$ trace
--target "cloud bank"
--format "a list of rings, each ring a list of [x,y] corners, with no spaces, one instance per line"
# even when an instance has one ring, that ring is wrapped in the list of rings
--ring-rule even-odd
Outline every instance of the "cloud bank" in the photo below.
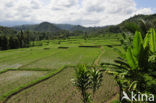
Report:
[[[117,24],[128,18],[137,14],[151,14],[152,12],[151,8],[144,8],[138,9],[134,0],[1,0],[0,7],[0,21],[18,21],[33,22],[37,23],[39,22],[46,21],[54,23],[60,23],[77,24],[85,26],[101,26],[108,25]]]

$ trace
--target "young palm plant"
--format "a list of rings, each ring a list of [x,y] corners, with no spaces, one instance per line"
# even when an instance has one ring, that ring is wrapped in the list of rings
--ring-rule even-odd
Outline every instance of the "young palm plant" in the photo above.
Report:
[[[84,65],[80,65],[76,67],[78,68],[75,69],[76,79],[74,81],[74,85],[80,90],[82,97],[83,103],[90,103],[91,101],[91,97],[89,93],[87,93],[87,91],[90,87],[91,83],[90,78],[89,71],[88,71],[86,66]]]
[[[93,94],[93,98],[94,98],[96,90],[99,89],[100,85],[101,86],[103,74],[102,73],[100,70],[96,70],[95,66],[94,69],[93,67],[90,71],[90,74],[91,86]]]

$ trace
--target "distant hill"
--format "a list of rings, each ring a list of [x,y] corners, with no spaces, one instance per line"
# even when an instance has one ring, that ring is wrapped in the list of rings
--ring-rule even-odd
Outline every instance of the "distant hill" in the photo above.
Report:
[[[136,30],[140,30],[140,32],[144,32],[141,30],[142,26],[141,22],[142,20],[145,21],[145,24],[146,22],[148,27],[150,27],[146,29],[149,29],[151,27],[156,29],[156,14],[151,14],[153,15],[136,15],[126,20],[125,20],[121,23],[117,25],[113,25],[107,26],[104,28],[97,28],[95,32],[98,33],[104,33],[109,32],[113,33],[128,32],[126,31],[135,32]]]
[[[55,24],[47,22],[43,22],[39,24],[27,25],[21,25],[12,27],[13,29],[18,31],[21,30],[26,30],[42,32],[57,32],[63,30],[72,31],[70,32],[77,31],[86,32],[90,34],[100,33],[103,34],[109,32],[115,33],[119,33],[125,31],[125,29],[127,26],[128,24],[128,27],[130,23],[130,26],[138,27],[139,29],[140,24],[140,20],[144,20],[150,22],[155,25],[156,25],[156,14],[151,14],[153,15],[136,15],[128,19],[117,25],[104,26],[100,27],[86,27],[79,25],[63,24]],[[132,27],[131,27],[132,29],[134,28]]]
[[[47,22],[43,22],[39,24],[29,25],[21,25],[12,27],[13,29],[18,30],[28,30],[32,31],[47,32],[55,32],[61,30],[75,31],[76,30],[81,31],[85,31],[88,29],[84,27],[79,25],[64,24],[55,24]]]
[[[32,25],[23,25],[11,27],[14,29],[19,31],[20,30],[27,30],[32,31],[45,32],[57,32],[61,30],[61,29],[57,27],[53,24],[48,22],[41,22],[43,23]]]
[[[156,23],[156,14],[148,15],[143,15],[139,14],[141,15],[136,15],[126,20],[121,23],[122,24],[126,22],[133,22],[137,23],[142,19],[146,21],[150,21]]]
[[[18,33],[17,32],[17,31],[14,30],[8,27],[6,27],[0,26],[0,35],[10,35]]]
[[[76,25],[66,24],[53,24],[56,26],[61,29],[65,30],[69,30],[70,32],[75,26],[76,28]]]
[[[126,23],[134,23],[138,25],[140,25],[140,21],[143,20],[146,22],[150,23],[154,25],[156,25],[156,14],[151,14],[153,15],[136,15],[124,21],[120,24],[119,25],[117,25],[121,27],[126,25]]]

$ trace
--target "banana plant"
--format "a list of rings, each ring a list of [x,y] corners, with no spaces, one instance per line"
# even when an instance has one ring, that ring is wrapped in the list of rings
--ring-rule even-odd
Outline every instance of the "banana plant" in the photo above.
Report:
[[[129,91],[133,90],[137,91],[144,92],[147,90],[147,85],[149,85],[149,79],[146,78],[148,77],[152,78],[153,75],[151,74],[156,68],[156,67],[152,66],[154,67],[150,66],[153,65],[150,60],[151,55],[153,55],[156,51],[156,37],[154,29],[150,29],[148,33],[146,35],[144,41],[140,32],[136,32],[134,36],[132,46],[131,44],[128,48],[127,46],[127,51],[124,53],[118,52],[120,56],[115,61],[116,64],[104,63],[102,64],[107,65],[109,65],[109,68],[105,71],[114,75],[116,79],[118,84],[119,84],[121,92],[123,90],[128,92]],[[151,82],[152,86],[156,84],[152,84],[154,82]],[[145,77],[145,74],[148,74],[148,76],[146,75]],[[110,67],[111,64],[111,69]]]
[[[151,53],[155,53],[156,51],[156,37],[155,30],[154,29],[150,29],[146,35],[146,36],[144,40],[144,48],[146,48],[149,44],[149,48]]]

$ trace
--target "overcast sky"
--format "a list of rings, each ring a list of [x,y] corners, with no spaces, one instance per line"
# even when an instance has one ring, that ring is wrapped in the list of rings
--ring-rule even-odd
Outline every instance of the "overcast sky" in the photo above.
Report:
[[[135,15],[136,14],[151,14],[156,13],[156,0],[0,0],[0,22],[4,22],[8,23],[9,22],[22,24],[23,23],[39,23],[45,21],[47,21],[53,23],[62,23],[73,24],[77,24],[85,26],[102,26],[114,24],[117,24],[130,17]]]

